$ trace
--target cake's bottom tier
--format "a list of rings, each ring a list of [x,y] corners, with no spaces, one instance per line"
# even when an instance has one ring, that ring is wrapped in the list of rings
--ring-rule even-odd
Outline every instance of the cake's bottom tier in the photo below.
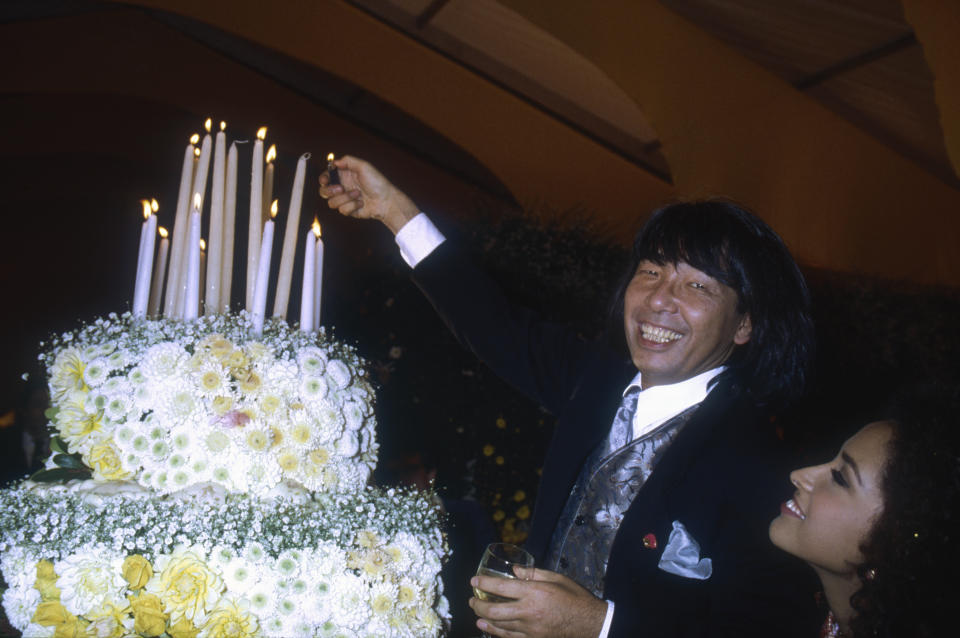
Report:
[[[194,494],[188,498],[146,498],[129,494],[90,497],[69,490],[25,485],[0,493],[3,540],[0,550],[0,565],[6,585],[3,602],[9,621],[27,636],[168,636],[172,638],[266,636],[407,636],[421,638],[440,635],[449,612],[438,573],[446,550],[428,494],[372,490],[326,498],[268,501],[232,496]]]

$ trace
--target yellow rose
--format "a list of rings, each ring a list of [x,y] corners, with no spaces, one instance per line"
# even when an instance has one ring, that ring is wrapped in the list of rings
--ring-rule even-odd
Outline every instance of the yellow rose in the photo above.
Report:
[[[256,616],[249,612],[249,603],[246,599],[233,600],[223,597],[218,602],[216,606],[208,615],[202,628],[205,637],[214,638],[244,638],[257,635],[260,627]]]
[[[221,578],[207,566],[202,557],[193,551],[186,549],[174,553],[158,578],[151,579],[147,585],[146,590],[159,596],[174,623],[185,617],[190,620],[203,617],[205,611],[210,610],[224,589],[224,584]]]
[[[122,480],[131,476],[130,472],[124,470],[117,451],[109,440],[104,440],[92,447],[88,453],[84,455],[84,461],[93,471],[94,479],[117,480]]]
[[[129,588],[135,591],[143,588],[153,575],[153,569],[151,564],[142,555],[130,555],[124,561],[122,568],[122,574],[124,578],[129,584]]]
[[[47,601],[39,604],[31,620],[36,623],[43,626],[57,626],[71,621],[77,617],[67,611],[65,607],[58,601]]]
[[[86,629],[89,622],[77,617],[72,617],[72,619],[62,624],[57,626],[54,634],[54,638],[80,638],[87,635]]]
[[[165,632],[169,616],[163,610],[163,604],[157,596],[150,594],[142,593],[138,596],[132,596],[128,597],[134,617],[134,631],[144,636],[154,637],[159,636]]]
[[[37,565],[37,577],[34,586],[40,593],[43,601],[59,601],[60,597],[60,589],[55,585],[58,577],[51,562],[46,560],[40,560]]]
[[[196,638],[200,630],[194,626],[192,622],[185,618],[181,618],[180,620],[169,628],[167,633],[173,638]]]

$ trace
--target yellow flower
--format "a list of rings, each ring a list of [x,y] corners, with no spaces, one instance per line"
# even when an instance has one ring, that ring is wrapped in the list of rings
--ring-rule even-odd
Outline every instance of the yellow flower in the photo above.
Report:
[[[526,504],[517,509],[516,516],[519,520],[525,520],[529,518],[530,514],[530,509]]]
[[[305,423],[296,423],[291,432],[291,438],[298,444],[303,445],[309,442],[312,434],[311,428]]]
[[[357,535],[356,540],[356,544],[366,549],[373,548],[379,544],[379,540],[376,532],[369,530],[361,530]]]
[[[513,497],[514,501],[518,502],[522,502],[526,497],[525,491],[521,489],[516,491]]]
[[[289,449],[281,450],[277,457],[277,462],[281,469],[287,472],[293,472],[299,465],[299,458],[297,454]]]
[[[59,601],[60,597],[60,589],[55,585],[58,577],[51,562],[46,560],[42,560],[37,563],[36,571],[37,573],[36,581],[33,587],[40,592],[42,600],[46,602],[51,601]]]
[[[61,403],[61,408],[57,414],[56,421],[62,436],[72,446],[81,446],[94,432],[102,431],[102,421],[103,411],[99,410],[93,413],[87,413],[84,404],[85,395],[78,393],[73,393]]]
[[[504,457],[502,455],[498,455],[495,459],[496,466],[497,465],[503,465],[505,461]]]
[[[31,621],[43,626],[57,626],[67,623],[77,618],[67,610],[59,601],[47,601],[39,604],[32,617]]]
[[[383,552],[373,549],[365,553],[362,565],[363,571],[368,575],[374,577],[379,577],[384,571],[389,560]]]
[[[272,446],[276,446],[280,444],[284,439],[284,434],[279,428],[275,427],[270,427],[272,442]]]
[[[66,622],[57,626],[54,634],[54,638],[81,638],[87,635],[86,629],[89,623],[85,620],[74,616]]]
[[[173,638],[196,638],[199,632],[199,629],[195,627],[191,621],[185,618],[182,618],[168,629],[167,633]]]
[[[233,344],[228,340],[217,334],[208,336],[207,340],[209,340],[208,345],[212,354],[222,360],[223,358],[231,355],[233,351]]]
[[[124,561],[121,572],[124,578],[129,584],[129,588],[135,591],[143,588],[153,575],[153,568],[149,561],[141,555],[135,554],[127,557]]]
[[[240,389],[245,393],[254,393],[261,387],[261,381],[258,375],[253,372],[249,372],[244,378],[240,379]]]
[[[496,419],[496,424],[497,428],[501,429],[505,429],[506,427],[506,423],[505,419],[501,416]]]
[[[249,448],[255,451],[262,451],[266,449],[269,443],[269,440],[267,436],[263,431],[257,430],[252,430],[247,434],[246,441]]]
[[[88,453],[84,455],[84,460],[87,466],[93,470],[93,478],[111,481],[122,480],[130,477],[131,473],[124,469],[117,451],[108,438],[92,447]]]
[[[221,380],[220,375],[213,371],[207,371],[201,378],[201,385],[204,390],[211,392],[221,387]]]
[[[238,372],[246,368],[248,364],[248,360],[245,354],[240,350],[234,350],[225,358],[225,364],[230,367],[233,371]]]
[[[493,455],[495,451],[495,447],[491,444],[486,444],[483,448],[482,453],[483,451],[484,456],[488,456],[488,457]]]
[[[311,462],[319,466],[325,465],[329,459],[329,452],[324,448],[320,447],[315,449],[308,454],[308,457]]]
[[[377,594],[371,602],[371,607],[374,613],[381,615],[391,612],[393,608],[393,598],[384,594]]]
[[[494,512],[495,513],[491,516],[495,522],[499,522],[503,520],[504,519],[506,515],[504,511],[499,509]]]
[[[410,586],[402,583],[399,588],[398,596],[398,600],[401,605],[406,605],[412,602],[416,599],[416,591]]]
[[[226,396],[217,396],[213,399],[212,406],[213,410],[218,416],[222,416],[228,412],[233,407],[233,398]]]
[[[257,617],[249,611],[249,602],[245,599],[234,600],[223,597],[218,602],[216,606],[208,615],[202,628],[205,638],[242,638],[257,635],[259,628]]]
[[[140,596],[128,596],[134,618],[134,630],[140,634],[147,637],[159,636],[165,632],[169,616],[163,610],[163,602],[155,595],[140,592]]]
[[[272,415],[280,407],[281,403],[280,398],[274,395],[269,395],[264,397],[261,403],[261,411],[266,415]]]
[[[202,557],[190,549],[181,549],[174,553],[158,578],[152,579],[147,585],[146,590],[159,596],[172,621],[176,622],[183,618],[192,620],[203,617],[204,612],[210,609],[216,602],[224,588],[224,584],[221,578],[207,566]]]

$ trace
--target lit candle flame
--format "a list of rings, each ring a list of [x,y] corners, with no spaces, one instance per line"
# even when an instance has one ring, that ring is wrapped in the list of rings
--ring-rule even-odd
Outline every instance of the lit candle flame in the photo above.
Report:
[[[158,227],[158,231],[161,238],[166,239],[168,236],[168,230],[163,227]]]
[[[334,161],[335,157],[334,152],[333,154],[332,152],[327,155],[327,161],[330,162]]]
[[[312,230],[316,238],[320,239],[321,235],[321,226],[316,216],[312,225]]]
[[[145,220],[150,218],[151,212],[151,204],[149,200],[143,199],[141,202],[143,210],[143,216]]]
[[[199,147],[195,147],[194,152],[195,157],[199,158],[199,157],[201,154],[201,150]]]
[[[158,201],[154,198],[152,198],[150,202],[151,210],[155,213],[159,210],[159,206]]]
[[[194,196],[194,209],[198,211],[201,209],[202,203],[202,197],[200,193],[196,192]]]
[[[199,241],[201,251],[205,251],[206,247],[206,243],[204,239],[202,237]]]
[[[256,137],[261,140],[264,140],[267,133],[267,127],[264,126],[259,128],[256,134]]]
[[[209,133],[211,131],[212,127],[212,118],[208,117],[205,121],[204,126],[205,130]]]
[[[192,145],[196,145],[199,141],[200,140],[200,136],[198,133],[194,133],[190,138],[190,142]]]
[[[272,144],[268,150],[266,158],[266,162],[269,163],[273,161],[276,157],[277,153],[275,144]]]
[[[278,212],[278,200],[275,199],[271,205],[270,211],[272,219],[276,217]]]
[[[225,121],[221,121],[220,124],[220,130],[224,132],[227,125]]]

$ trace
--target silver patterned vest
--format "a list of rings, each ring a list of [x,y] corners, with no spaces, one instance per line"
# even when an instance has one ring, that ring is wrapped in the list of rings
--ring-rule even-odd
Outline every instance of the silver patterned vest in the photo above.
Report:
[[[602,595],[606,570],[612,545],[625,513],[652,472],[658,461],[697,408],[697,404],[680,413],[653,431],[631,442],[622,444],[626,435],[616,422],[608,435],[586,461],[566,503],[553,533],[547,555],[546,568],[564,574],[598,596]]]

